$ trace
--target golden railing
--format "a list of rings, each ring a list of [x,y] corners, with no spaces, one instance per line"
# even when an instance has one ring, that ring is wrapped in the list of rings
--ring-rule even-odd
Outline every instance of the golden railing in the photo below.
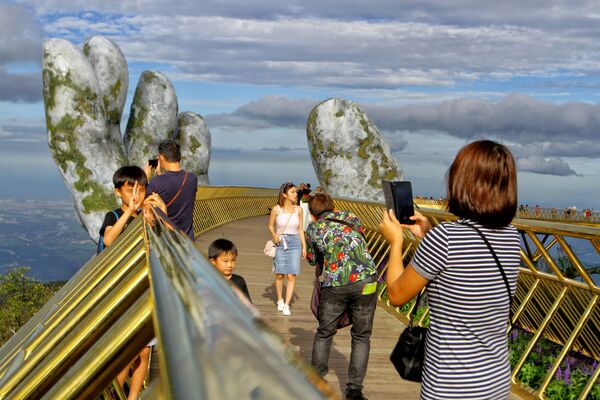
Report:
[[[574,351],[600,361],[600,308],[598,304],[600,289],[594,282],[570,243],[574,240],[587,243],[596,255],[600,255],[600,227],[544,221],[536,221],[516,218],[513,222],[520,232],[522,239],[522,260],[516,293],[512,305],[514,314],[513,321],[520,328],[531,333],[532,337],[513,371],[513,391],[523,394],[523,387],[516,382],[520,372],[538,342],[544,338],[560,346],[560,351],[548,371],[540,388],[536,391],[526,388],[525,396],[543,398],[546,389],[569,352]],[[268,211],[276,202],[276,192],[272,190],[253,190],[251,196],[244,198],[242,194],[247,188],[238,189],[229,187],[226,191],[227,195],[220,198],[209,198],[211,193],[219,195],[219,189],[211,188],[212,193],[204,192],[205,188],[200,188],[196,204],[195,225],[196,230],[206,230],[210,224],[219,225],[251,216],[267,215]],[[385,265],[389,249],[387,245],[377,230],[383,209],[382,204],[342,199],[335,199],[336,208],[351,211],[357,215],[365,228],[369,247],[382,276],[385,272]],[[400,309],[389,305],[384,280],[380,279],[379,305],[392,313],[405,323],[416,310],[414,306],[403,314]],[[434,224],[455,219],[453,215],[441,210],[420,209]],[[417,245],[416,239],[407,233],[404,251],[404,262],[409,261]],[[596,368],[579,398],[585,399],[600,375],[600,368]],[[551,251],[561,248],[562,261],[570,266],[568,278]],[[420,317],[421,323],[427,318],[427,309]]]
[[[553,208],[533,207],[526,205],[518,207],[516,218],[574,223],[588,225],[593,225],[600,224],[600,212],[589,209],[575,209],[569,208],[561,209]],[[422,197],[415,197],[415,203],[424,208],[441,210],[446,209],[447,201],[442,199],[430,199]]]
[[[149,299],[148,272],[141,220],[136,220],[121,236],[115,245],[91,260],[55,294],[53,298],[0,349],[0,399],[59,398],[89,398],[91,389],[95,396],[109,385],[114,375],[106,376],[132,359],[152,337],[151,310]]]
[[[161,377],[154,380],[145,395],[151,398],[168,398],[193,394],[195,398],[245,398],[243,393],[218,393],[219,387],[207,377],[216,372],[204,370],[213,362],[222,361],[221,368],[228,372],[237,366],[225,364],[236,355],[219,360],[211,359],[215,349],[230,351],[235,333],[244,332],[243,343],[262,355],[261,362],[241,370],[256,373],[258,364],[266,368],[265,373],[284,373],[286,381],[296,381],[287,398],[321,398],[333,396],[327,387],[297,360],[265,323],[244,313],[242,302],[225,289],[224,282],[184,235],[168,228],[169,224],[159,218],[155,226],[143,225],[140,219],[133,223],[114,245],[90,261],[12,338],[0,350],[0,398],[92,398],[104,392],[106,397],[113,378],[147,343],[156,331],[162,351],[158,352]],[[600,361],[600,309],[598,303],[600,292],[571,243],[575,239],[585,243],[598,255],[600,251],[600,227],[517,219],[513,222],[522,235],[522,265],[516,294],[513,302],[514,322],[533,335],[513,371],[514,390],[518,389],[516,379],[537,343],[544,338],[557,344],[561,349],[535,396],[542,398],[558,367],[571,350]],[[244,218],[266,215],[276,202],[277,190],[243,187],[199,187],[194,216],[194,227],[197,234],[221,225]],[[336,199],[336,207],[354,212],[365,226],[370,249],[383,276],[389,247],[378,233],[382,204]],[[405,322],[415,313],[414,306],[404,313],[388,304],[383,280],[379,289],[379,304]],[[423,213],[435,224],[455,218],[444,211],[423,209]],[[405,262],[413,255],[417,241],[407,233],[404,252]],[[585,399],[600,375],[600,368],[596,368],[580,396]],[[264,353],[273,350],[276,367],[263,365]],[[222,313],[217,317],[206,314],[207,306]],[[558,260],[551,252],[561,248],[562,259]],[[123,394],[113,385],[118,397]],[[421,323],[427,315],[426,310],[421,317]],[[178,363],[186,359],[184,368]]]
[[[278,398],[295,399],[332,399],[336,395],[259,316],[257,311],[234,293],[225,281],[185,234],[175,229],[159,211],[151,224],[138,217],[113,245],[91,260],[24,326],[0,349],[0,399],[65,399],[126,398],[114,380],[117,375],[156,334],[160,375],[153,378],[143,398],[220,399]],[[236,204],[251,210],[264,212],[257,201],[244,199]],[[208,204],[215,206],[215,215],[230,208],[215,204],[209,200]],[[216,226],[224,222],[218,218],[212,221]]]

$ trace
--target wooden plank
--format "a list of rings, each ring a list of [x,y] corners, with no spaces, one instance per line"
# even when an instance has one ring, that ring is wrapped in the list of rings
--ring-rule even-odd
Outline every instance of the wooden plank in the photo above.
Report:
[[[261,252],[269,235],[267,228],[268,217],[256,217],[235,222],[205,233],[196,240],[199,249],[206,255],[209,243],[218,238],[225,238],[234,242],[239,252],[235,271],[246,279],[253,302],[262,314],[263,318],[294,346],[305,361],[310,364],[312,345],[317,323],[309,308],[314,271],[308,263],[303,260],[300,274],[297,279],[296,289],[291,305],[292,316],[284,317],[276,308],[276,299],[273,275],[271,271],[272,260]],[[420,384],[401,379],[389,361],[389,355],[404,327],[401,323],[382,309],[377,309],[375,318],[368,369],[364,384],[364,393],[370,400],[400,398],[408,400],[419,398]],[[329,372],[325,378],[334,389],[344,393],[351,346],[350,328],[346,328],[336,333],[330,355]]]

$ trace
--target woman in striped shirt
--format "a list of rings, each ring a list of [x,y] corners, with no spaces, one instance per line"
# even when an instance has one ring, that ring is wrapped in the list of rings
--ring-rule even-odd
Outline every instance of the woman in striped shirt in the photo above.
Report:
[[[507,326],[510,304],[510,297],[499,267],[487,246],[473,226],[479,229],[487,239],[497,255],[510,287],[510,296],[514,294],[520,261],[520,244],[517,230],[510,224],[515,215],[517,206],[517,186],[515,162],[509,150],[502,145],[488,140],[473,142],[460,150],[450,168],[447,177],[448,210],[459,217],[458,221],[442,223],[432,229],[427,219],[417,212],[413,218],[415,225],[401,225],[391,210],[384,213],[380,227],[383,235],[390,243],[390,256],[386,279],[389,299],[393,305],[404,305],[427,285],[430,313],[430,323],[427,337],[421,394],[421,399],[507,399],[510,392],[510,369],[508,359]],[[402,261],[402,228],[408,229],[416,236],[422,239],[411,262],[405,268]]]

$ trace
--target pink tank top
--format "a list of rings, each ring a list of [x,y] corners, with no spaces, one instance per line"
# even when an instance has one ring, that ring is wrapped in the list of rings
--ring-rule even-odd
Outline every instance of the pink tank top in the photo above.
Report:
[[[294,211],[290,217],[290,213],[284,213],[283,207],[278,206],[278,214],[276,217],[275,226],[277,234],[299,234],[299,226],[300,224],[298,212],[299,207],[295,205]],[[283,229],[285,225],[285,231]]]

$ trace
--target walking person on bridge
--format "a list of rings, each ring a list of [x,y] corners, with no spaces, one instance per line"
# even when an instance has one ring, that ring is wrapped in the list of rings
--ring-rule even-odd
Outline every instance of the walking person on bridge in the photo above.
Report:
[[[346,389],[346,399],[366,400],[362,393],[364,377],[366,373],[370,349],[370,339],[377,299],[376,289],[377,285],[376,267],[368,250],[359,219],[351,212],[335,211],[332,197],[325,193],[318,193],[309,200],[309,212],[317,218],[307,229],[308,258],[309,263],[323,269],[324,278],[318,312],[319,325],[315,335],[312,352],[312,366],[322,378],[329,370],[328,365],[331,345],[339,322],[345,312],[348,312],[352,325],[351,329],[352,343],[348,374],[349,378]]]
[[[507,329],[511,299],[515,291],[520,259],[520,244],[518,230],[510,224],[517,210],[517,183],[515,162],[509,150],[501,144],[485,140],[470,143],[459,151],[447,174],[447,188],[448,210],[459,217],[458,221],[440,223],[433,229],[426,217],[417,212],[411,219],[415,221],[415,225],[401,225],[391,209],[384,212],[380,228],[383,235],[390,243],[390,253],[386,278],[389,300],[395,307],[405,304],[427,286],[430,315],[430,323],[426,340],[421,399],[508,399],[511,387]],[[402,257],[403,229],[408,229],[416,237],[422,238],[410,263],[404,268]]]
[[[291,316],[290,304],[294,292],[296,277],[300,271],[300,258],[306,258],[306,246],[304,234],[302,209],[297,204],[298,196],[296,187],[291,181],[281,185],[278,198],[278,204],[272,208],[268,227],[274,243],[277,247],[274,262],[275,283],[277,298],[277,309],[287,316]],[[283,298],[283,281],[287,275],[287,284],[285,302]]]

